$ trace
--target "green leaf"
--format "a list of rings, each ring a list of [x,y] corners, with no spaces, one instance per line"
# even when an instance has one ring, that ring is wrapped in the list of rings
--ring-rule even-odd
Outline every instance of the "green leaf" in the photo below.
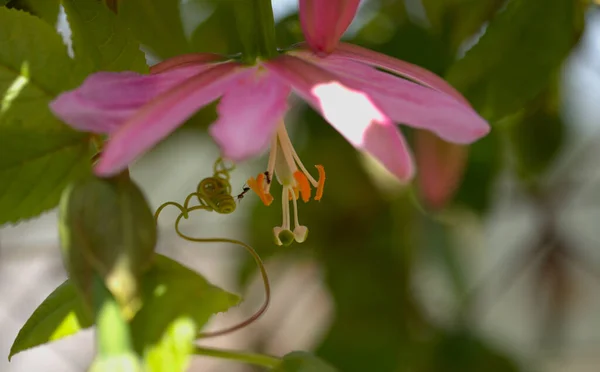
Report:
[[[452,67],[447,76],[448,80],[464,94],[484,117],[493,121],[515,112],[536,96],[548,83],[549,78],[560,65],[576,41],[581,15],[579,10],[580,4],[572,0],[511,0],[505,9],[492,20],[478,43],[460,60]]]
[[[110,372],[114,371],[127,372],[142,372],[141,364],[139,359],[132,348],[130,328],[122,313],[118,302],[104,284],[102,278],[96,275],[93,280],[93,290],[94,308],[96,328],[96,342],[97,354],[90,368],[90,372]]]
[[[51,26],[55,26],[57,24],[59,12],[60,4],[60,0],[24,0],[24,2],[34,15],[39,17],[50,24]]]
[[[238,52],[242,49],[237,33],[236,27],[232,27],[231,24],[234,14],[230,3],[221,1],[211,1],[201,0],[194,3],[199,3],[211,10],[210,16],[196,27],[191,36],[191,46],[194,52],[209,52],[223,54],[229,54]]]
[[[93,323],[92,317],[85,307],[74,286],[67,280],[54,290],[33,313],[19,332],[11,348],[8,359],[22,351],[75,334],[80,330],[90,327]]]
[[[166,58],[185,53],[190,52],[188,42],[185,36],[180,16],[179,1],[151,0],[128,0],[120,2],[118,14],[131,29],[141,43],[147,46],[153,53],[162,58]]]
[[[115,71],[130,70],[143,73],[148,70],[143,52],[139,48],[139,44],[131,34],[126,24],[102,3],[95,0],[62,0],[72,32],[73,46],[76,61],[90,66],[90,71]]]
[[[158,255],[155,264],[144,278],[143,300],[144,304],[141,310],[137,313],[132,322],[132,326],[134,341],[137,350],[141,352],[144,347],[159,343],[171,323],[182,317],[192,318],[198,330],[208,321],[211,315],[225,311],[239,302],[239,297],[212,285],[196,272],[164,256]]]
[[[9,0],[0,0],[0,6],[3,6],[7,4]]]
[[[60,237],[65,265],[70,278],[85,298],[87,302],[91,303],[94,276],[102,277],[106,285],[128,316],[132,317],[141,305],[140,292],[141,275],[152,266],[156,241],[156,227],[153,214],[141,190],[132,182],[126,172],[112,178],[99,178],[94,176],[75,182],[64,192],[60,208]]]
[[[307,352],[295,351],[283,357],[281,364],[271,370],[274,372],[335,372],[336,369],[315,356]]]
[[[132,320],[132,331],[134,339],[140,350],[147,346],[147,361],[153,361],[160,349],[170,345],[179,348],[170,357],[183,363],[183,355],[188,352],[182,341],[187,337],[187,318],[194,322],[194,329],[200,329],[208,320],[211,315],[226,310],[239,302],[239,297],[224,291],[208,283],[202,276],[180,264],[164,256],[157,254],[154,264],[142,277],[142,297],[143,307]],[[92,315],[72,282],[68,280],[55,289],[34,312],[19,332],[11,348],[9,358],[20,352],[76,333],[93,325]]]
[[[76,132],[65,125],[50,112],[48,104],[58,93],[69,87],[73,64],[60,37],[50,25],[40,19],[21,11],[0,8],[0,114],[0,223],[12,222],[31,217],[56,206],[63,188],[71,181],[90,171],[90,148],[87,134]]]
[[[194,341],[196,337],[196,325],[190,317],[184,316],[174,320],[167,328],[159,342],[149,347],[145,356],[145,371],[150,372],[182,372],[186,371],[194,351]]]

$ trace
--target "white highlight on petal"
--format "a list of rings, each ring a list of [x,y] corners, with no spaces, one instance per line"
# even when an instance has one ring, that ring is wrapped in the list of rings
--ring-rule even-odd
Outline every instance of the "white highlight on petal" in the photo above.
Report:
[[[387,120],[384,114],[377,108],[366,94],[359,91],[353,90],[336,81],[315,85],[310,92],[321,102],[321,111],[324,118],[330,123],[335,126],[342,122],[344,126],[341,132],[347,140],[357,147],[363,147],[364,143],[364,136],[368,127],[375,122],[383,123]]]

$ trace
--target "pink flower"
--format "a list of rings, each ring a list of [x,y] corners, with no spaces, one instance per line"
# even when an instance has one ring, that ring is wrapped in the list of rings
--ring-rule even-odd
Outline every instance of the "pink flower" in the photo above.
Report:
[[[299,0],[299,16],[304,35],[309,46],[316,54],[325,55],[331,53],[336,47],[341,37],[351,23],[359,6],[360,0]]]
[[[220,98],[217,108],[219,118],[208,130],[220,148],[224,157],[237,162],[259,155],[271,144],[267,172],[249,180],[248,184],[268,206],[273,199],[269,192],[272,178],[282,184],[283,224],[274,230],[277,244],[304,241],[308,230],[298,222],[297,200],[300,196],[306,203],[311,197],[311,184],[316,190],[315,200],[321,199],[325,177],[324,167],[318,165],[319,180],[309,173],[294,150],[283,123],[288,96],[292,90],[322,115],[353,146],[374,156],[392,173],[401,180],[412,179],[414,172],[413,161],[404,139],[394,122],[429,130],[447,141],[465,144],[475,141],[489,131],[488,125],[450,85],[434,74],[417,66],[353,45],[341,44],[327,57],[321,58],[304,49],[294,50],[268,61],[259,61],[251,67],[213,54],[194,54],[178,56],[153,66],[150,75],[142,75],[131,72],[102,72],[90,75],[79,88],[62,94],[50,104],[55,115],[78,130],[109,134],[109,140],[95,168],[96,175],[111,176],[124,169],[135,159],[167,136],[202,107]],[[294,228],[292,232],[289,202],[290,198],[293,206]]]

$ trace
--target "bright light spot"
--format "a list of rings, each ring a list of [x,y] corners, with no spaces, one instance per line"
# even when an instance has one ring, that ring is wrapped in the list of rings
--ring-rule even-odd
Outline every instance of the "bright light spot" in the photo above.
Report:
[[[163,284],[161,284],[156,287],[154,291],[154,295],[155,297],[159,297],[163,296],[166,292],[167,290],[167,286]]]
[[[10,107],[13,101],[18,97],[21,92],[25,87],[29,81],[29,66],[27,61],[24,61],[21,65],[20,71],[20,75],[16,78],[5,93],[0,106],[0,115],[4,114]]]

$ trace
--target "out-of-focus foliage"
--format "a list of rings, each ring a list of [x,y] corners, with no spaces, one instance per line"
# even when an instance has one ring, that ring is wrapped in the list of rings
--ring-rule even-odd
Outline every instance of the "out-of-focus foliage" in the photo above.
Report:
[[[99,71],[116,71],[129,70],[143,73],[148,71],[144,55],[139,48],[139,44],[129,32],[129,25],[119,18],[100,2],[83,2],[75,0],[63,0],[62,5],[64,6],[73,35],[73,48],[76,60],[82,65],[89,68],[88,73]]]
[[[155,54],[161,58],[167,58],[190,51],[188,42],[185,36],[180,14],[178,1],[148,0],[129,0],[125,1],[119,1],[118,8],[118,15],[132,30],[140,42],[146,46]]]
[[[508,134],[515,154],[517,171],[520,176],[527,180],[534,180],[545,172],[552,163],[559,151],[565,135],[565,129],[563,120],[560,115],[557,78],[555,77],[548,87],[537,96],[527,107],[514,117],[508,120]],[[540,133],[543,133],[544,141],[539,140]]]
[[[57,23],[59,12],[60,4],[60,0],[21,0],[20,2],[29,9],[32,13],[46,21],[53,26]]]
[[[282,358],[281,364],[271,370],[274,372],[335,372],[336,370],[325,362],[306,352],[292,352]]]
[[[579,21],[575,16],[581,14],[580,3],[570,0],[510,0],[504,9],[492,18],[486,28],[484,34],[466,55],[452,66],[447,76],[449,81],[462,91],[480,113],[490,120],[495,121],[518,110],[530,101],[548,83],[548,79],[559,66],[573,45],[579,33],[577,29]]]

